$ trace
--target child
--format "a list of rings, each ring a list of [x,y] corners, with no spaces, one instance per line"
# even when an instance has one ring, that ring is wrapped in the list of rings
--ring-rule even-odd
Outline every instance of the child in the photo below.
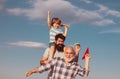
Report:
[[[51,60],[54,56],[55,48],[55,35],[60,34],[58,33],[62,33],[65,37],[67,36],[68,28],[68,24],[61,24],[61,20],[58,18],[52,18],[52,22],[50,18],[50,13],[48,10],[48,27],[50,31],[49,33],[50,35],[50,43],[49,44],[50,50],[49,54],[50,53],[49,59]],[[64,34],[63,31],[58,27],[61,27],[59,26],[64,27]]]

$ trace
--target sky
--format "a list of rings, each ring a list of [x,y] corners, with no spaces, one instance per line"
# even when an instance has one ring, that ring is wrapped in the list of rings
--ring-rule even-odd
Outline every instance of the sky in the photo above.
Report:
[[[78,42],[81,44],[81,48],[82,48],[79,55],[79,64],[84,67],[84,61],[81,59],[83,54],[87,47],[89,47],[90,52],[91,56],[90,67],[90,73],[88,77],[85,79],[119,79],[120,77],[120,43],[120,0],[0,0],[0,72],[0,78],[3,79],[46,79],[47,75],[47,72],[46,72],[39,74],[35,74],[27,78],[25,76],[25,72],[29,70],[39,66],[39,61],[42,57],[45,50],[45,48],[47,48],[49,44],[49,30],[47,26],[47,11],[50,10],[51,14],[51,18],[53,17],[57,17],[61,18],[62,22],[62,23],[66,23],[70,25],[69,26],[68,34],[65,41],[65,45],[70,45],[74,47],[73,43]],[[81,77],[77,76],[77,78],[75,79],[80,79],[78,78],[84,79]],[[63,28],[60,29],[64,30]]]

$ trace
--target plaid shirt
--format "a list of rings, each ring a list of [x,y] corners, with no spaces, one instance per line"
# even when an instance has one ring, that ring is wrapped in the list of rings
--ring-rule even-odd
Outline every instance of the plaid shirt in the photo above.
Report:
[[[75,79],[75,78],[77,74],[83,77],[89,76],[88,75],[89,71],[85,70],[85,68],[83,68],[76,63],[73,62],[70,66],[66,66],[65,60],[59,57],[57,57],[55,58],[47,63],[48,64],[43,65],[39,67],[39,72],[42,73],[40,72],[46,71],[52,68],[53,67],[52,79]]]

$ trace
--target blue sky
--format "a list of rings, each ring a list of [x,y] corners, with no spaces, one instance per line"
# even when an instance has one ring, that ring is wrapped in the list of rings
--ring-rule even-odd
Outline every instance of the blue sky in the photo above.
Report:
[[[75,41],[80,42],[82,49],[80,53],[80,57],[79,62],[83,67],[83,60],[81,60],[81,58],[86,48],[89,47],[92,58],[90,64],[91,72],[88,78],[86,79],[116,79],[120,78],[120,62],[119,64],[120,56],[120,4],[119,6],[120,1],[118,0],[65,0],[0,0],[0,72],[0,78],[3,79],[26,79],[24,75],[26,71],[38,66],[39,66],[39,61],[41,58],[43,54],[46,47],[48,47],[49,39],[49,31],[47,25],[47,11],[50,10],[51,12],[51,17],[60,17],[63,23],[67,23],[70,25],[68,35],[65,42],[66,45],[73,45]],[[27,78],[29,79],[45,79],[47,75],[47,72],[40,74],[35,74],[30,77]],[[80,78],[82,77],[78,77],[76,78]]]

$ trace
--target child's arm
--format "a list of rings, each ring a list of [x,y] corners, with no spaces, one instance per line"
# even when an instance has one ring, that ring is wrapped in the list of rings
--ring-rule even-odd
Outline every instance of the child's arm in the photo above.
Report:
[[[49,54],[50,52],[49,56],[49,60],[53,59],[55,51],[55,46],[50,46],[50,50]]]
[[[48,19],[47,17],[48,26],[49,30],[51,28],[51,24],[50,15],[50,11],[48,9]]]
[[[68,31],[68,24],[61,24],[61,26],[63,26],[65,28],[63,36],[64,35],[66,38]]]
[[[81,49],[80,45],[76,45],[75,47],[76,51],[76,55],[78,56]]]

